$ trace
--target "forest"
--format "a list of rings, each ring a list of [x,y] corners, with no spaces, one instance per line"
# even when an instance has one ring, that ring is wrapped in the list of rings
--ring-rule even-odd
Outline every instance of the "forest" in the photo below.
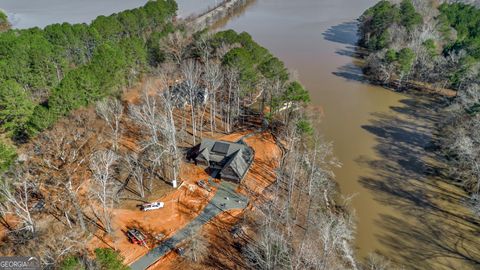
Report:
[[[474,70],[479,61],[478,49],[479,45],[478,18],[479,10],[475,6],[458,2],[451,3],[421,2],[416,1],[416,7],[411,0],[405,0],[398,5],[388,1],[381,1],[373,7],[366,11],[360,18],[360,45],[369,50],[365,71],[374,80],[384,84],[395,83],[401,86],[404,81],[418,81],[432,84],[437,87],[458,90],[467,78],[475,78]]]
[[[471,200],[467,203],[475,214],[480,214],[480,182],[478,164],[480,157],[480,137],[478,132],[480,95],[480,32],[478,26],[480,22],[480,9],[477,1],[419,1],[403,0],[398,4],[392,1],[382,1],[366,11],[359,19],[360,26],[359,33],[361,38],[360,44],[365,50],[364,56],[365,62],[364,71],[372,82],[389,86],[398,91],[414,88],[445,97],[444,102],[440,105],[443,121],[438,124],[438,132],[443,144],[439,146],[449,165],[449,177],[469,193]]]
[[[88,105],[107,96],[118,95],[123,87],[130,86],[138,80],[143,72],[160,61],[161,55],[155,55],[159,39],[172,31],[172,23],[177,7],[175,1],[149,1],[144,7],[107,16],[100,16],[90,24],[56,24],[48,26],[43,29],[35,28],[23,30],[9,30],[0,34],[0,82],[2,86],[0,102],[1,113],[0,120],[1,130],[5,140],[2,144],[2,149],[12,149],[12,144],[6,139],[10,139],[15,143],[20,143],[55,123],[56,120],[77,108]],[[8,155],[4,155],[2,159],[8,163]]]

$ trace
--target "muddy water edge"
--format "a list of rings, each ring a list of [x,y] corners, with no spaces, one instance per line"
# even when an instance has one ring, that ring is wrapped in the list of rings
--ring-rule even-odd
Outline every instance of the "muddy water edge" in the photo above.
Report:
[[[358,224],[356,243],[358,258],[362,260],[373,252],[381,254],[396,264],[408,269],[479,269],[480,245],[477,239],[479,223],[464,207],[465,194],[441,176],[443,164],[441,157],[435,153],[436,134],[435,127],[441,117],[439,113],[442,99],[420,94],[402,94],[369,84],[362,75],[359,62],[355,57],[357,34],[356,18],[366,9],[374,4],[376,0],[258,0],[253,2],[247,8],[224,21],[218,28],[249,32],[256,41],[269,49],[286,63],[290,70],[297,72],[300,80],[309,89],[313,103],[324,115],[318,127],[327,140],[334,142],[335,154],[344,165],[334,171],[342,193],[346,196],[354,195],[352,206],[357,216]]]

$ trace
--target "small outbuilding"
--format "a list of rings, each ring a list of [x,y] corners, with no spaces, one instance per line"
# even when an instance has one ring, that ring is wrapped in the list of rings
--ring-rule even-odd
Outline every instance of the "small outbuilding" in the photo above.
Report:
[[[254,153],[253,149],[241,140],[237,142],[231,142],[207,139],[203,139],[200,145],[194,148],[194,159],[197,165],[203,166],[210,169],[212,173],[218,173],[216,177],[223,179],[239,182],[241,181],[248,171],[253,161]]]

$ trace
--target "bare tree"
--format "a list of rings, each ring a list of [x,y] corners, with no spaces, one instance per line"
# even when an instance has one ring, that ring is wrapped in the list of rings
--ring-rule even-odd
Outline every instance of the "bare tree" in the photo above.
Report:
[[[331,145],[320,140],[307,140],[298,134],[295,124],[291,124],[279,134],[284,146],[287,150],[276,173],[277,177],[275,184],[267,188],[268,199],[256,207],[258,213],[253,220],[252,228],[258,228],[253,241],[247,243],[244,255],[254,269],[358,269],[352,246],[355,228],[352,217],[346,210],[338,212],[338,209],[348,209],[344,206],[340,206],[335,202],[336,192],[331,168],[338,164],[332,153]]]
[[[376,253],[371,253],[367,258],[367,260],[363,269],[368,270],[389,270],[393,268],[389,260],[380,255]]]
[[[246,246],[243,253],[246,258],[248,263],[252,266],[253,269],[268,270],[287,269],[290,262],[290,253],[291,251],[289,247],[288,240],[284,238],[284,235],[269,223],[268,223],[262,227],[259,238],[256,242]]]
[[[114,165],[118,158],[114,152],[110,150],[101,150],[94,153],[90,161],[90,168],[92,172],[95,183],[92,187],[91,191],[102,208],[101,220],[107,233],[112,233],[112,228],[111,224],[112,214],[111,209],[113,208],[115,197],[117,190],[114,178],[113,179]]]
[[[305,164],[307,172],[306,182],[307,188],[307,195],[310,196],[319,191],[323,194],[329,194],[334,193],[335,188],[333,178],[334,176],[331,170],[332,167],[338,167],[341,165],[333,155],[333,147],[332,143],[326,143],[320,140],[318,134],[314,140],[314,145],[311,150],[303,155],[303,164]],[[329,205],[328,195],[325,195],[325,205]],[[307,148],[308,146],[303,146]]]
[[[223,78],[221,70],[221,64],[216,61],[210,61],[205,64],[205,72],[204,79],[206,83],[209,94],[210,120],[210,129],[213,136],[213,131],[216,131],[217,106],[217,93],[222,85],[223,83]],[[203,127],[203,123],[202,124]]]
[[[180,171],[180,152],[178,147],[177,138],[177,133],[174,116],[174,105],[176,102],[174,98],[169,89],[165,89],[163,92],[159,93],[163,111],[161,118],[161,122],[163,127],[162,132],[163,135],[166,140],[166,148],[169,154],[172,158],[172,168],[173,176],[172,183],[174,188],[176,188],[179,175]]]
[[[456,100],[451,106],[448,111],[449,117],[445,119],[444,123],[445,127],[444,132],[446,133],[444,147],[448,154],[454,153],[457,157],[449,161],[452,166],[449,166],[450,173],[462,183],[464,188],[473,194],[480,192],[480,130],[480,119],[476,114],[475,108],[480,100],[480,86],[476,84],[472,84],[468,83],[460,92]],[[470,116],[465,116],[466,112],[469,112]]]
[[[188,33],[189,32],[184,32],[179,30],[172,33],[168,34],[166,38],[161,40],[160,44],[160,48],[165,51],[168,57],[178,65],[180,65],[186,56],[188,46],[191,42],[191,38]]]
[[[76,216],[76,219],[83,231],[87,230],[82,206],[80,200],[80,195],[83,184],[84,184],[83,177],[86,173],[85,165],[87,157],[90,153],[92,146],[89,142],[92,137],[96,137],[96,143],[101,141],[101,135],[88,128],[91,124],[82,117],[76,117],[68,122],[72,124],[70,127],[63,127],[57,126],[51,130],[42,134],[37,143],[41,158],[37,160],[33,159],[25,165],[38,170],[37,174],[40,184],[52,191],[47,194],[49,202],[57,202],[54,208],[60,211],[70,225],[71,216]],[[73,210],[74,214],[70,214]]]
[[[138,105],[130,105],[129,109],[131,118],[139,125],[142,127],[141,131],[146,135],[146,139],[142,143],[142,148],[139,150],[143,153],[141,158],[149,162],[143,167],[148,168],[152,177],[157,174],[157,170],[161,167],[162,161],[167,151],[163,143],[162,132],[162,119],[159,110],[156,96],[151,96],[145,91],[142,104]]]
[[[107,99],[97,103],[96,109],[97,113],[107,124],[111,130],[113,143],[112,144],[114,150],[118,152],[118,143],[122,132],[121,127],[121,121],[123,114],[123,106],[118,99]]]
[[[137,154],[133,153],[134,154],[128,154],[124,159],[131,178],[132,178],[134,182],[138,192],[141,198],[145,198],[145,180],[144,176],[145,172]]]
[[[168,87],[166,89],[153,96],[146,94],[145,95],[143,104],[130,106],[130,114],[136,123],[144,127],[147,134],[147,138],[142,149],[144,152],[144,157],[148,158],[153,167],[152,172],[161,167],[167,157],[171,157],[172,170],[173,174],[172,185],[176,188],[178,179],[180,163],[180,156],[177,141],[176,129],[174,115],[174,106],[175,102]],[[162,76],[159,77],[163,77],[164,85],[167,85],[167,80]]]
[[[144,142],[142,150],[143,150],[153,145],[161,145],[161,133],[160,116],[158,112],[157,101],[156,97],[149,95],[145,90],[143,97],[141,105],[130,105],[129,107],[130,117],[139,125],[145,128],[141,131],[147,134],[148,140]]]
[[[46,229],[42,232],[41,241],[36,245],[37,249],[37,256],[40,258],[42,265],[47,266],[47,268],[52,267],[58,266],[61,261],[66,257],[74,252],[79,250],[84,244],[84,240],[81,238],[85,237],[79,229],[73,229],[69,228],[67,231],[63,226],[58,224],[57,226],[52,226]],[[51,237],[54,235],[56,237]]]
[[[229,133],[231,132],[236,120],[240,114],[240,93],[239,78],[239,73],[236,69],[232,68],[227,68],[224,72],[224,84],[225,88],[224,95],[220,98],[221,106],[223,110],[225,130],[225,132]]]
[[[10,213],[13,214],[21,220],[22,230],[26,230],[33,234],[36,232],[36,223],[32,215],[32,207],[33,203],[32,198],[32,194],[37,188],[34,183],[27,175],[23,174],[21,175],[15,175],[11,178],[7,177],[0,181],[0,196],[3,198],[4,202],[0,203],[0,210],[3,215]]]
[[[209,43],[209,41],[211,37],[209,33],[208,33],[201,36],[197,39],[195,41],[195,45],[196,49],[200,55],[201,61],[206,65],[208,65],[210,61],[212,54],[212,48]]]
[[[185,85],[185,89],[187,93],[190,107],[191,117],[191,123],[193,144],[196,144],[197,128],[196,118],[197,114],[196,109],[196,103],[198,91],[200,84],[200,80],[202,72],[202,69],[199,63],[194,60],[188,60],[183,63],[181,68]]]
[[[185,254],[184,256],[189,260],[193,262],[199,262],[203,260],[208,254],[209,244],[207,239],[200,233],[191,233],[193,236],[189,239],[185,248]]]

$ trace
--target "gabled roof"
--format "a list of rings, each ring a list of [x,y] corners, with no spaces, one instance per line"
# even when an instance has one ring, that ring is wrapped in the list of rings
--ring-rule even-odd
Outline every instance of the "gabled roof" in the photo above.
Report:
[[[236,173],[239,178],[242,178],[248,169],[249,166],[246,161],[243,157],[241,150],[236,151],[233,155],[225,165],[222,171],[229,167],[231,167],[234,172]]]
[[[242,141],[236,142],[219,141],[208,139],[203,139],[200,145],[198,158],[204,159],[210,162],[215,162],[222,167],[222,172],[229,168],[241,179],[246,174],[253,159],[253,150]]]
[[[210,156],[216,155],[226,157],[224,156],[229,156],[233,154],[237,151],[249,147],[244,144],[236,143],[234,142],[220,141],[204,138],[201,143],[199,151],[201,152],[205,149],[208,149]]]
[[[208,148],[204,148],[203,151],[202,149],[198,156],[202,158],[207,161],[210,159],[210,154]]]

